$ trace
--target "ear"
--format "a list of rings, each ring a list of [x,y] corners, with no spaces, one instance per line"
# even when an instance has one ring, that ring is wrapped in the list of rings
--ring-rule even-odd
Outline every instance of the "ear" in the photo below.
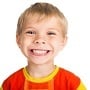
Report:
[[[20,35],[16,35],[16,42],[19,48],[20,48]]]
[[[68,37],[66,36],[65,35],[64,42],[64,47],[67,43]]]
[[[69,37],[65,36],[62,41],[61,46],[61,50],[66,46],[68,38]]]

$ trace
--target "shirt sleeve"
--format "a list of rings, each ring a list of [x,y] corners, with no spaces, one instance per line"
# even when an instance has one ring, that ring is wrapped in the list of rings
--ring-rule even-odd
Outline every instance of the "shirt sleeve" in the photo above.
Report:
[[[82,81],[77,89],[78,90],[87,90],[84,84],[83,85]]]

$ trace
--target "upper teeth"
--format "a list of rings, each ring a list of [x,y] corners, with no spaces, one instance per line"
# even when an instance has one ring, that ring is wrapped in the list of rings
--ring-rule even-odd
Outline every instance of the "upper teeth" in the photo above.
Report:
[[[38,54],[43,54],[47,53],[47,50],[33,50],[33,53]]]

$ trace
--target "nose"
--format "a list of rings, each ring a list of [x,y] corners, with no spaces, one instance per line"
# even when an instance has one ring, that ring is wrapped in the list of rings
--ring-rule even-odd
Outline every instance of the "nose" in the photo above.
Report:
[[[46,42],[44,38],[45,37],[38,36],[40,37],[36,37],[36,39],[34,41],[35,44],[46,44]]]

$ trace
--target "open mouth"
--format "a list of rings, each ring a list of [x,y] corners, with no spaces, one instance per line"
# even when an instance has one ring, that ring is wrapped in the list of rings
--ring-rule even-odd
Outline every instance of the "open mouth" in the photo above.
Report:
[[[30,50],[33,55],[40,56],[47,55],[50,51],[51,50],[47,50],[37,49],[32,49]]]

